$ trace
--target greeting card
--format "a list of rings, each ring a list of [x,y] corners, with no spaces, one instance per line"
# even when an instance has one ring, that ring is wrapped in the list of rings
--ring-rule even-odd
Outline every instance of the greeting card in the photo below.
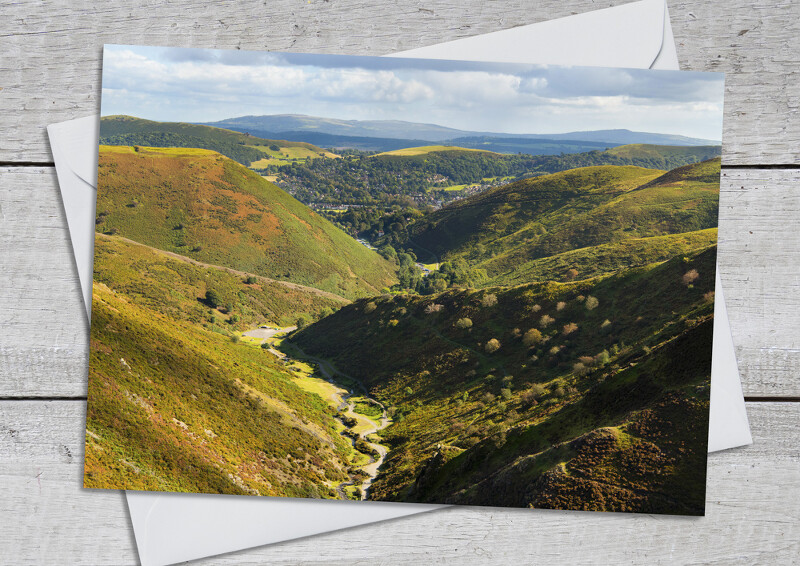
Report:
[[[106,45],[104,59],[84,486],[99,488],[684,514],[703,514],[712,341],[723,81],[719,74]]]

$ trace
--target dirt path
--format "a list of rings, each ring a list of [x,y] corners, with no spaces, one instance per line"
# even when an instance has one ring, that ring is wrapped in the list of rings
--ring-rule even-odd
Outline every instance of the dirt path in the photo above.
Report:
[[[180,261],[201,267],[221,270],[244,278],[253,277],[262,282],[278,284],[289,288],[306,292],[337,301],[343,304],[348,304],[352,301],[335,294],[311,287],[295,283],[273,279],[256,274],[242,271],[227,267],[203,262],[172,252],[167,251],[143,244],[118,235],[112,236],[96,232],[96,236],[110,240],[118,240],[122,241],[149,249],[158,254]]]

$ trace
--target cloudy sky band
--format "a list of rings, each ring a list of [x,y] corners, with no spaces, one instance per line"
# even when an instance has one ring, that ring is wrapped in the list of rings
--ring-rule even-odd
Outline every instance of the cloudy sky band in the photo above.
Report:
[[[508,133],[559,133],[568,131],[623,128],[719,140],[721,135],[724,83],[722,74],[712,73],[510,64],[226,50],[108,45],[104,46],[102,115],[127,114],[159,121],[207,122],[244,115],[303,114],[342,119],[390,119],[432,123],[459,129]]]

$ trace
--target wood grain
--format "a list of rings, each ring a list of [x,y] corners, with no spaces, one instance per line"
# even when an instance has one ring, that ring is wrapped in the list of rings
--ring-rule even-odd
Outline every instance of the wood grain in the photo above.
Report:
[[[214,0],[125,2],[118,0],[90,4],[64,1],[5,3],[0,9],[3,30],[0,36],[0,114],[4,117],[0,162],[51,162],[44,128],[47,124],[98,113],[102,44],[115,43],[379,55],[626,3],[627,0],[606,0],[601,2],[548,0],[499,2],[400,0],[378,4],[364,0],[244,0],[223,3]],[[731,0],[726,3],[697,1],[669,2],[680,62],[685,69],[727,72],[724,137],[724,164],[800,163],[796,149],[800,141],[800,3],[787,0],[763,4],[755,0]]]
[[[750,403],[748,409],[754,436],[753,446],[710,455],[708,469],[707,515],[703,518],[477,508],[455,508],[426,514],[204,560],[199,564],[409,564],[432,563],[484,564],[539,563],[558,564],[637,563],[660,564],[714,563],[719,564],[791,564],[800,551],[800,501],[790,495],[800,490],[800,403]],[[136,564],[137,558],[121,493],[83,490],[79,487],[82,462],[84,402],[0,402],[0,517],[13,513],[15,520],[0,525],[0,556],[15,556],[14,564]]]
[[[0,302],[14,307],[0,320],[0,396],[85,396],[87,371],[86,360],[88,327],[85,321],[78,280],[55,174],[52,168],[0,168],[0,209],[3,215],[2,242],[7,268],[0,270]],[[800,397],[800,259],[800,233],[796,228],[796,219],[800,217],[800,170],[725,169],[721,187],[719,260],[745,395]]]

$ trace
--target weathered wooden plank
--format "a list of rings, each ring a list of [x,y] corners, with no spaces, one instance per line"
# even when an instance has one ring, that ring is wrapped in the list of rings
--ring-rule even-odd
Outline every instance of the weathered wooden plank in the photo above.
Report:
[[[710,455],[708,470],[707,515],[703,518],[468,508],[456,508],[199,561],[206,564],[300,564],[385,563],[392,564],[447,563],[471,564],[510,563],[596,564],[641,563],[789,564],[800,553],[800,503],[794,495],[800,490],[800,403],[755,403],[748,406],[754,437],[753,446]],[[14,557],[14,564],[135,564],[137,560],[125,506],[119,493],[80,489],[82,459],[84,404],[80,402],[5,402],[0,404],[0,556]]]
[[[3,262],[0,272],[0,303],[8,307],[0,322],[0,396],[70,396],[86,394],[87,333],[79,286],[54,171],[50,168],[0,168],[0,209],[4,218],[0,227]],[[800,232],[796,230],[796,220],[800,215],[800,170],[736,170],[725,170],[721,195],[720,264],[745,394],[757,396],[800,396],[800,253]]]
[[[203,0],[176,2],[140,1],[134,6],[120,0],[86,5],[63,0],[51,2],[5,3],[0,9],[4,29],[0,36],[0,113],[5,117],[0,142],[0,161],[51,161],[44,128],[47,124],[99,112],[100,53],[103,43],[119,43],[379,55],[626,3],[627,0],[605,0],[599,4],[585,0],[538,0],[534,2],[483,2],[476,0],[401,0],[377,4],[363,0],[243,0],[234,3]],[[799,163],[796,148],[800,140],[800,62],[800,4],[787,0],[766,4],[753,0],[734,0],[723,3],[695,0],[669,2],[679,57],[685,69],[727,72],[724,162],[730,164]]]
[[[0,300],[6,307],[0,322],[0,396],[10,395],[27,396],[37,395],[56,396],[85,395],[87,374],[88,328],[64,212],[54,168],[0,168],[0,276]]]

